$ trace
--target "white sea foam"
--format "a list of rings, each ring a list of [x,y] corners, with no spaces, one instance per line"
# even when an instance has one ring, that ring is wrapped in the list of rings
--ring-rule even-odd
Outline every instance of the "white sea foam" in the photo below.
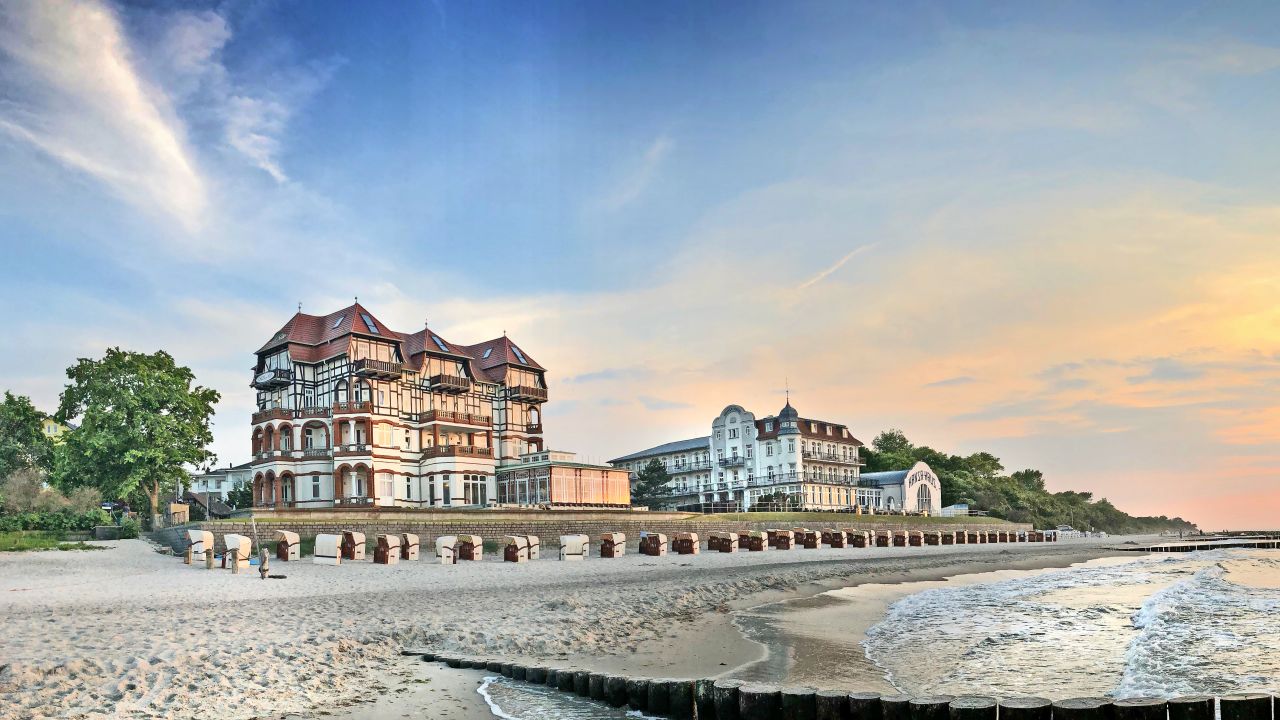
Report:
[[[628,718],[643,720],[660,720],[641,712],[619,709],[569,693],[541,685],[511,680],[501,677],[487,677],[477,691],[483,697],[495,716],[504,720],[621,720]]]
[[[995,583],[929,590],[906,597],[890,607],[884,620],[867,631],[864,652],[903,693],[1039,694],[1054,697],[1106,694],[1119,697],[1224,692],[1248,688],[1275,689],[1280,672],[1280,625],[1274,618],[1280,607],[1280,588],[1239,586],[1224,578],[1224,564],[1276,562],[1253,551],[1217,551],[1187,555],[1146,557],[1118,565],[1078,567]]]

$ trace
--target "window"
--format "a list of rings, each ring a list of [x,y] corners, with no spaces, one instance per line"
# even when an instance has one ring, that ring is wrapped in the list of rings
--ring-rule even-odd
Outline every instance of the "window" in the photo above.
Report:
[[[740,436],[737,428],[731,428],[728,432],[728,439],[736,439]]]
[[[313,499],[318,499],[320,496],[320,479],[318,475],[314,475],[316,476],[312,476],[312,482],[311,495]]]
[[[746,458],[751,459],[753,456],[753,445],[748,445],[745,449],[746,454]]]
[[[488,359],[492,353],[493,349],[492,347],[488,348],[487,348],[483,354],[482,359]]]
[[[788,453],[795,453],[795,441],[792,439],[788,439]]]
[[[520,363],[525,364],[529,364],[527,360],[518,347],[512,344],[511,349],[518,359]]]
[[[407,450],[411,449],[411,438],[409,430],[405,430],[404,439],[404,448]]]
[[[774,447],[772,443],[766,443],[766,456],[773,456],[774,452]]]
[[[412,478],[406,476],[405,481],[405,499],[412,500]]]
[[[337,329],[341,325],[345,318],[345,315],[340,315],[335,318],[331,327],[333,329]]]
[[[442,351],[446,352],[450,352],[449,348],[446,345],[438,336],[432,335],[431,338],[437,347]]]
[[[380,334],[375,323],[369,315],[362,313],[361,317],[369,332],[375,334]]]

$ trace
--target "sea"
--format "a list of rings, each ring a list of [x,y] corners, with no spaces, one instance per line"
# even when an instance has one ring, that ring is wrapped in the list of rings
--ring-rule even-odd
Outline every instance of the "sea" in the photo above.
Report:
[[[928,583],[845,588],[742,610],[737,621],[744,634],[768,648],[765,658],[724,673],[728,677],[831,689],[874,690],[907,694],[1034,695],[1057,699],[1082,696],[1155,697],[1252,691],[1280,692],[1280,552],[1272,550],[1211,550],[1202,552],[1102,559],[1061,569],[999,572]],[[496,717],[524,720],[633,718],[640,715],[520,682],[491,677],[481,689]]]

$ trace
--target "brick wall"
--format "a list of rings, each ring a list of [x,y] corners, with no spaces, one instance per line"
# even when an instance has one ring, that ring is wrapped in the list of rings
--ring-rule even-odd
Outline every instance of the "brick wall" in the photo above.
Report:
[[[413,512],[348,511],[256,514],[252,522],[247,518],[216,521],[199,521],[154,532],[151,538],[178,551],[185,548],[185,530],[204,529],[214,533],[217,549],[222,550],[222,534],[233,533],[253,537],[260,543],[274,541],[275,530],[293,531],[305,538],[321,534],[339,534],[346,530],[362,532],[369,541],[381,533],[418,533],[423,550],[433,547],[434,538],[440,535],[475,534],[495,542],[505,535],[537,535],[545,548],[558,547],[559,535],[583,533],[591,536],[593,546],[601,533],[624,532],[630,546],[636,546],[641,530],[666,534],[670,539],[677,532],[696,532],[704,542],[711,531],[743,531],[796,526],[789,524],[707,520],[681,513],[611,511],[520,511],[437,511]],[[914,517],[879,516],[874,520],[851,516],[846,522],[812,521],[801,524],[816,529],[835,526],[879,530],[991,530],[996,528],[1029,530],[1032,526],[1023,524],[922,523]]]

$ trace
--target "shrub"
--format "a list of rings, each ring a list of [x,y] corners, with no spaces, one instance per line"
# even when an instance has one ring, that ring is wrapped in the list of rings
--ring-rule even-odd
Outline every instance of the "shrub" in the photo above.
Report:
[[[141,532],[141,524],[137,519],[129,517],[121,519],[120,528],[120,539],[134,539],[139,537]]]

